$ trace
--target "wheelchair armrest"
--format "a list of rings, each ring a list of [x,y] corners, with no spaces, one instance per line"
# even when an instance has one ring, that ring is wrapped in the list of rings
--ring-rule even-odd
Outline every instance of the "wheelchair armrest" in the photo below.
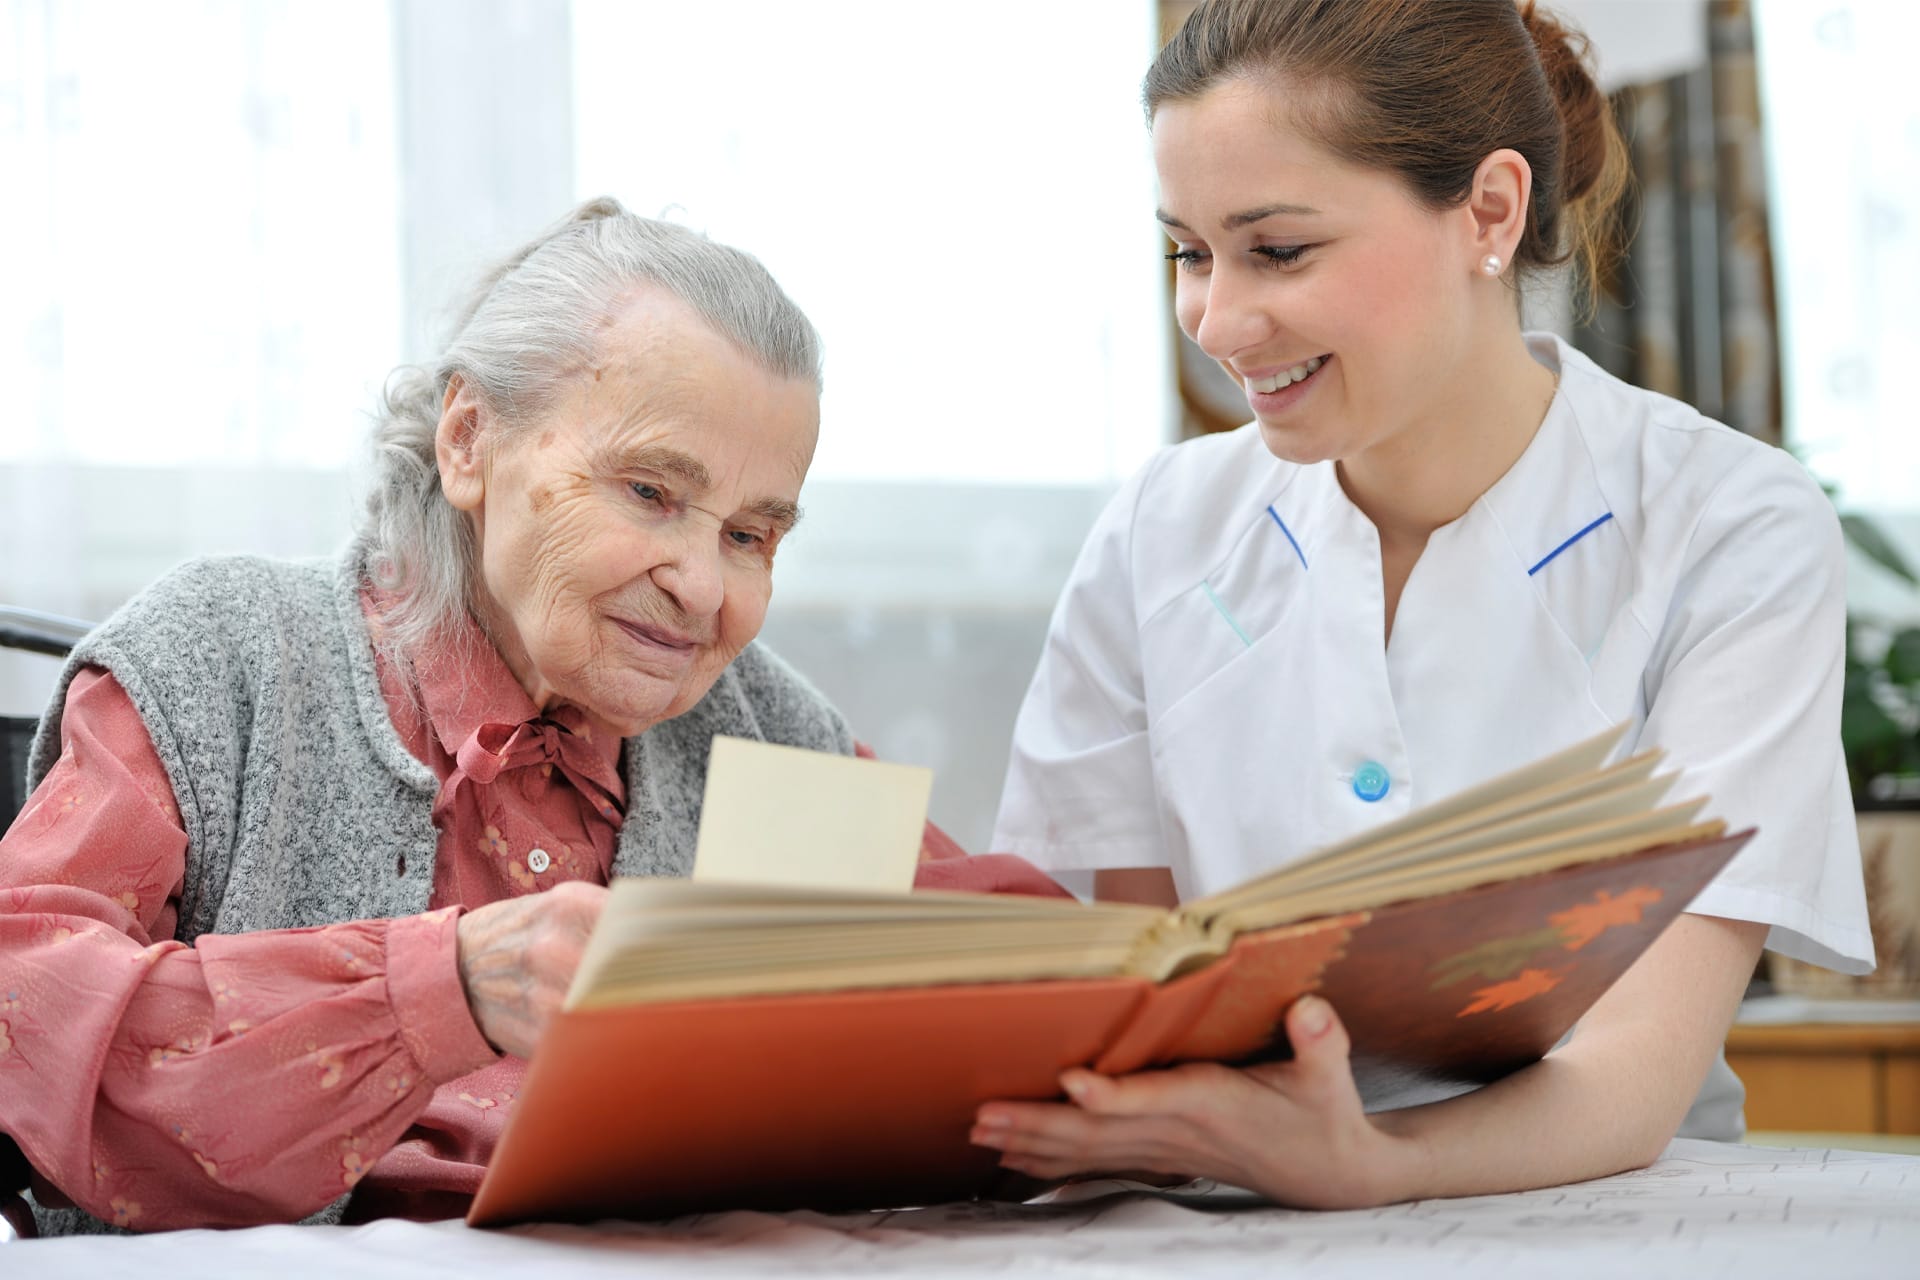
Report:
[[[19,1239],[37,1238],[37,1226],[31,1209],[23,1198],[16,1194],[0,1194],[0,1244]]]
[[[92,629],[92,624],[75,619],[14,607],[0,605],[0,646],[64,657],[78,641]]]

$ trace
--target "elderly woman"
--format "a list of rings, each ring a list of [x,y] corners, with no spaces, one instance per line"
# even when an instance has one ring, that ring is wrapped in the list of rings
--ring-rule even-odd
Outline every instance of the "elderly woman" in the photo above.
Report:
[[[561,998],[613,874],[676,875],[689,871],[710,739],[720,732],[847,754],[849,728],[810,686],[753,642],[770,599],[772,566],[815,450],[820,373],[816,332],[756,260],[602,201],[585,206],[494,270],[477,289],[436,368],[397,377],[376,434],[378,479],[351,550],[338,564],[209,559],[172,572],[82,642],[66,667],[34,751],[34,794],[0,848],[0,1173],[32,1174],[42,1231],[244,1224],[303,1218],[457,1212],[476,1186],[531,1049]]]

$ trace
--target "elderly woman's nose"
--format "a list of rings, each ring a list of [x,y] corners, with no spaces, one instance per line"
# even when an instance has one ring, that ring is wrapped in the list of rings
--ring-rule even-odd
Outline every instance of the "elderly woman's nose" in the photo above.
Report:
[[[715,540],[697,536],[684,539],[674,554],[655,569],[651,575],[655,585],[673,597],[683,613],[692,618],[706,618],[718,613],[725,596],[722,553]]]

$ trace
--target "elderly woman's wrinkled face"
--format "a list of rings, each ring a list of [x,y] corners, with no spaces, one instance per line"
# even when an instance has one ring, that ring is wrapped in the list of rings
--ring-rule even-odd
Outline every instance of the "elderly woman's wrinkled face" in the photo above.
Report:
[[[818,399],[811,384],[770,374],[675,299],[649,290],[625,305],[605,327],[595,366],[577,375],[541,417],[506,434],[472,390],[455,381],[438,438],[443,488],[453,505],[471,514],[479,541],[483,620],[506,662],[537,706],[570,703],[625,737],[692,708],[759,628],[769,601],[775,548],[798,515],[798,498],[817,437]]]

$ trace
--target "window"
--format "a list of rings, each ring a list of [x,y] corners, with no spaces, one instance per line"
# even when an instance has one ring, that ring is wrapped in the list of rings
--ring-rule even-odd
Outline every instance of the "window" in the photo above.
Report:
[[[1913,295],[1920,278],[1920,110],[1909,88],[1911,53],[1920,43],[1920,6],[1858,0],[1760,0],[1755,10],[1760,80],[1767,125],[1771,215],[1784,350],[1783,375],[1787,439],[1820,475],[1838,484],[1842,501],[1851,507],[1913,510],[1920,469],[1920,433],[1906,377],[1920,364],[1920,312]]]
[[[236,5],[187,0],[158,4],[0,0],[0,166],[8,191],[0,206],[0,241],[9,246],[0,298],[0,383],[16,398],[0,436],[0,462],[67,462],[170,466],[205,464],[342,466],[359,451],[372,392],[399,354],[398,218],[391,18],[384,0]]]
[[[903,4],[893,0],[763,1],[720,6],[575,0],[573,14],[577,196],[613,193],[638,212],[669,215],[757,253],[820,328],[826,344],[827,387],[815,479],[1105,484],[1123,478],[1168,437],[1168,356],[1149,141],[1138,103],[1139,81],[1154,47],[1156,12],[1150,0],[1065,0],[1016,6]]]

